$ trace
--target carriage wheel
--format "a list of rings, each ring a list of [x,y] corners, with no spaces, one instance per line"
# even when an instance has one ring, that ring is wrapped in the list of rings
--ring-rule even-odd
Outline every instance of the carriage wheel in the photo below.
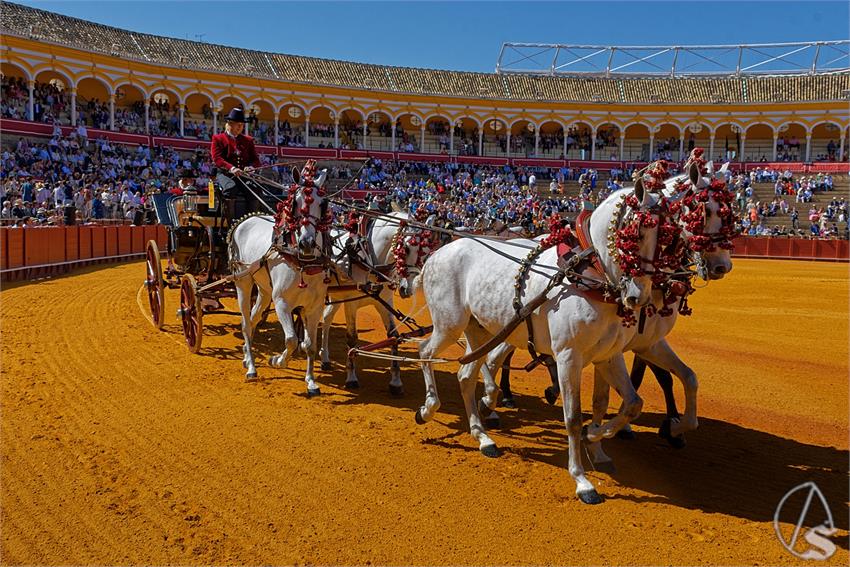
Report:
[[[156,241],[150,240],[147,245],[146,254],[146,274],[145,285],[148,294],[150,310],[152,317],[153,324],[158,330],[162,330],[164,319],[164,288],[161,265],[161,258]]]
[[[203,334],[203,313],[201,305],[201,300],[197,293],[197,283],[194,277],[190,274],[185,274],[182,278],[181,283],[180,312],[185,340],[191,353],[198,353],[201,346]]]

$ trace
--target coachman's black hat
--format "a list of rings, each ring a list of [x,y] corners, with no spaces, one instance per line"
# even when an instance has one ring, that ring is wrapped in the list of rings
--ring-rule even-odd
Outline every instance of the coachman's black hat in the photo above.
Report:
[[[246,122],[245,116],[244,112],[242,108],[238,107],[231,109],[229,113],[225,118],[226,121],[235,122],[242,122],[242,123]]]

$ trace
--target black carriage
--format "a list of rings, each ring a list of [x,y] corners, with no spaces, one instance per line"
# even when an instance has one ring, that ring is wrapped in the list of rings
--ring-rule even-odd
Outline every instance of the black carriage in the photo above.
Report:
[[[157,194],[152,197],[157,221],[168,228],[168,242],[166,252],[167,266],[162,270],[162,254],[155,240],[148,241],[146,252],[146,277],[145,281],[153,324],[158,330],[163,328],[165,311],[165,289],[180,289],[180,304],[177,314],[182,324],[183,333],[189,350],[194,354],[200,350],[203,336],[203,320],[205,313],[237,314],[224,311],[220,299],[236,296],[235,287],[228,277],[230,275],[227,238],[232,222],[234,211],[246,212],[244,205],[222,197],[222,188],[217,182],[211,187],[212,197],[188,191],[182,195]],[[245,179],[235,183],[243,183],[255,194],[265,197],[273,193],[269,186],[257,180]],[[231,183],[235,180],[225,179],[224,183]]]

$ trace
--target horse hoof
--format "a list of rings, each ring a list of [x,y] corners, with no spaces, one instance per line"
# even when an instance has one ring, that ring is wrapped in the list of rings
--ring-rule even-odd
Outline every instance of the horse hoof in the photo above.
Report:
[[[480,448],[480,452],[486,457],[491,458],[496,458],[500,456],[501,452],[495,444],[490,445],[486,445]]]
[[[486,428],[491,429],[498,429],[501,427],[501,423],[500,416],[494,413],[492,413],[484,419],[484,423]]]
[[[589,490],[577,492],[577,495],[581,502],[585,504],[593,505],[602,503],[603,499],[601,495],[594,489],[589,489]]]
[[[416,411],[415,416],[415,422],[419,425],[424,425],[426,422],[422,416],[421,412],[421,408]]]
[[[323,361],[320,366],[321,370],[327,372],[332,370],[332,366],[331,362],[327,361],[328,362]]]
[[[499,405],[506,408],[513,409],[517,407],[515,401],[513,397],[507,397],[502,399]]]
[[[632,440],[636,439],[635,433],[630,429],[622,429],[616,433],[616,437],[622,440]]]
[[[558,398],[558,395],[553,388],[550,386],[544,390],[544,395],[547,401],[551,405],[555,405]]]
[[[250,372],[246,374],[245,381],[247,383],[255,382],[258,380],[258,376],[257,372]]]
[[[347,389],[352,390],[359,389],[360,386],[358,381],[347,381],[344,386]]]
[[[596,471],[612,475],[616,473],[616,468],[613,461],[601,461],[603,462],[593,463],[593,464]]]
[[[308,388],[307,393],[307,397],[310,398],[318,396],[321,394],[320,388]]]
[[[390,395],[397,398],[403,397],[404,393],[404,389],[402,385],[397,386],[390,383],[389,388]]]
[[[669,417],[663,421],[658,433],[660,437],[666,440],[671,447],[675,449],[683,449],[686,445],[684,435],[673,436],[671,432],[671,421]]]

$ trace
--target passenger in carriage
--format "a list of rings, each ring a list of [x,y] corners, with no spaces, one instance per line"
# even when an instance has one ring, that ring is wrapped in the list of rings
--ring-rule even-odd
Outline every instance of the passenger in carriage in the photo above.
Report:
[[[222,194],[225,200],[226,215],[233,220],[258,209],[259,203],[239,177],[245,173],[250,173],[261,164],[252,138],[242,133],[246,119],[242,108],[232,108],[225,119],[225,132],[213,136],[211,143],[211,153],[213,161],[218,169],[217,181],[222,188]]]

